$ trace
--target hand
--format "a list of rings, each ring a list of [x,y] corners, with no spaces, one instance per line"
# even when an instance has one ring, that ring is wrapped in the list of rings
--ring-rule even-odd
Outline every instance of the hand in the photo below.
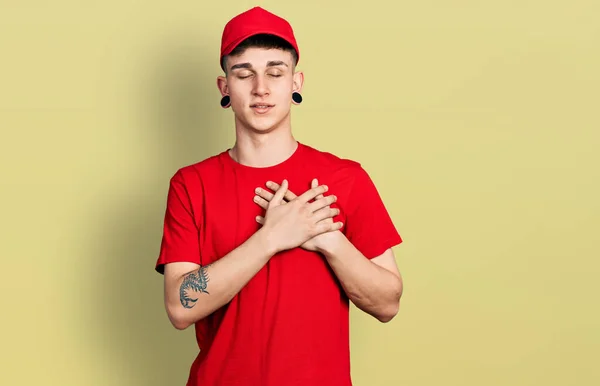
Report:
[[[323,197],[312,202],[308,202],[327,191],[327,186],[323,185],[309,189],[303,194],[292,199],[284,205],[284,197],[288,190],[288,183],[285,179],[266,206],[266,213],[262,221],[263,229],[267,232],[269,241],[272,243],[276,253],[280,251],[297,247],[303,244],[310,239],[322,233],[339,230],[342,226],[342,222],[332,223],[325,223],[321,220],[335,216],[338,211],[328,207],[338,199],[334,196]],[[261,197],[256,195],[255,202],[262,205]]]
[[[326,246],[335,242],[335,237],[340,235],[338,228],[331,231],[321,233],[311,238],[300,245],[301,248],[312,251],[322,251]],[[257,188],[256,191],[255,202],[264,209],[268,208],[269,203],[273,200],[274,194],[262,188]],[[330,225],[334,224],[333,217],[339,213],[339,209],[330,209],[329,204],[323,209],[329,209],[331,214],[333,214],[319,222]],[[291,201],[297,198],[297,197],[294,193],[287,189],[286,190],[284,196],[285,200]],[[277,192],[282,187],[278,184],[270,181],[267,183],[267,187]],[[318,180],[314,178],[310,186],[313,189],[318,187]],[[265,221],[265,217],[257,216],[256,221],[264,225]],[[323,194],[316,195],[317,200],[325,198]],[[286,201],[282,200],[280,204],[286,204]],[[344,225],[340,222],[340,229]]]

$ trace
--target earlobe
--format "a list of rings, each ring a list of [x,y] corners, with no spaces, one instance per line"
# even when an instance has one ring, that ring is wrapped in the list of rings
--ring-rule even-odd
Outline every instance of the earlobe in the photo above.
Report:
[[[299,91],[301,91],[304,79],[304,76],[302,72],[298,72],[294,74],[294,89],[298,91],[293,91],[292,96],[292,103],[296,104],[297,105],[301,103],[302,103],[303,98]]]
[[[217,84],[218,88],[222,95],[222,97],[220,103],[221,107],[226,108],[230,107],[231,103],[230,97],[228,93],[227,81],[225,77],[220,76],[218,77],[217,78]]]
[[[297,105],[301,103],[303,99],[300,93],[295,91],[292,94],[292,102]]]
[[[221,107],[226,108],[230,107],[231,103],[230,98],[228,95],[224,95],[220,101]]]

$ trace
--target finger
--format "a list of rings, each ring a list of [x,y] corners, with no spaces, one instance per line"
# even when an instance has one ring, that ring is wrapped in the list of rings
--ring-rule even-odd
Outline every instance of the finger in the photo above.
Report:
[[[325,220],[332,222],[333,222],[333,217],[338,215],[340,212],[340,210],[336,208],[325,207],[313,213],[313,219],[317,222]]]
[[[312,188],[316,188],[318,185],[318,181],[315,177],[315,179],[313,179]],[[317,196],[316,199],[319,199],[324,197],[323,194],[321,194]]]
[[[271,201],[274,195],[270,192],[266,190],[259,187],[255,189],[255,193],[267,201]]]
[[[281,185],[277,190],[273,198],[269,204],[272,205],[280,205],[282,202],[284,197],[287,192],[288,186],[288,181],[284,179]]]
[[[322,208],[326,207],[332,204],[337,201],[337,196],[333,195],[329,195],[331,196],[324,197],[320,199],[315,200],[314,202],[309,204],[309,211],[311,212],[315,212]]]
[[[318,234],[335,231],[339,230],[343,227],[343,223],[341,222],[330,223],[322,221],[317,224],[316,230],[317,234]]]
[[[300,196],[297,199],[303,203],[305,203],[309,201],[319,195],[325,193],[328,189],[327,185],[322,185],[315,188],[312,188],[308,190]]]
[[[273,198],[274,196],[275,195],[266,190],[261,188],[256,188],[255,191],[256,194],[264,199],[268,202],[270,202]],[[282,204],[286,204],[285,198],[281,203]]]
[[[264,225],[264,217],[260,216],[256,216],[255,220],[259,223],[259,224]]]
[[[269,202],[261,197],[259,196],[254,196],[254,202],[256,203],[262,208],[266,210],[268,208]]]
[[[277,191],[280,187],[280,185],[274,182],[270,181],[269,180],[266,184],[267,187],[274,191]],[[292,191],[288,190],[285,195],[284,198],[289,201],[290,201],[296,198],[297,197]]]

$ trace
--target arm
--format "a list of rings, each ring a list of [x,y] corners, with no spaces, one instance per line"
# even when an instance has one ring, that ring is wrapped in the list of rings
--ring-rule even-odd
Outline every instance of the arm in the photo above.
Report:
[[[359,251],[354,246],[341,232],[335,232],[336,242],[330,243],[331,247],[326,247],[320,250],[325,257],[341,284],[349,299],[360,309],[384,323],[393,319],[398,312],[400,299],[403,291],[403,282],[397,267],[392,249],[388,249],[381,255],[369,260]]]
[[[165,266],[164,291],[165,305],[169,319],[175,328],[182,330],[209,315],[230,301],[270,259],[277,252],[267,243],[266,233],[261,229],[238,247],[212,264],[205,266],[187,262],[170,263]]]
[[[334,212],[327,210],[321,210],[335,201],[335,197],[322,198],[313,202],[308,202],[326,191],[326,186],[315,187],[288,204],[282,205],[283,197],[287,189],[287,181],[284,186],[273,198],[265,215],[265,225],[240,246],[210,265],[205,266],[189,261],[181,261],[181,256],[187,253],[191,255],[197,246],[194,226],[188,215],[173,216],[178,201],[172,199],[173,204],[167,213],[176,220],[168,221],[168,237],[163,238],[163,257],[175,254],[180,261],[176,262],[170,258],[170,264],[165,264],[165,275],[164,302],[171,323],[178,329],[183,329],[209,315],[232,299],[276,253],[299,246],[307,240],[319,234],[337,231],[342,227],[341,223],[325,223],[320,220],[334,216]],[[172,235],[187,234],[186,239],[173,239]]]
[[[403,282],[396,263],[393,251],[389,248],[377,256],[385,245],[390,245],[403,241],[395,229],[374,186],[363,172],[363,185],[370,189],[358,196],[366,199],[358,211],[354,211],[357,215],[347,228],[349,236],[360,246],[360,250],[341,232],[331,232],[318,235],[302,245],[303,248],[320,252],[325,256],[330,266],[340,281],[347,296],[358,308],[372,315],[382,322],[388,322],[397,314],[403,289]],[[259,189],[255,198],[256,203],[266,209],[273,196],[272,193]],[[278,192],[281,186],[269,180],[266,186]],[[297,196],[289,190],[284,197],[291,201]],[[312,185],[317,186],[318,181],[314,179]],[[385,230],[385,236],[381,236],[380,230]],[[262,224],[264,220],[259,218],[258,222]],[[361,250],[368,254],[368,259]],[[325,222],[333,220],[328,218]]]

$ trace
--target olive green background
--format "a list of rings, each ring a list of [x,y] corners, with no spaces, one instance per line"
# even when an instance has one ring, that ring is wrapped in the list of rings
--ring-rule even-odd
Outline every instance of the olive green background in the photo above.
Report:
[[[201,160],[234,144],[232,111],[220,109],[216,82],[221,31],[227,19],[257,4],[287,18],[294,25],[301,51],[299,69],[305,72],[304,104],[293,107],[293,131],[300,141],[362,163],[375,182],[405,242],[395,250],[405,285],[399,316],[384,325],[352,308],[352,375],[356,386],[599,385],[599,332],[600,130],[600,3],[593,1],[281,1],[0,1],[0,240],[2,264],[1,385],[184,386],[196,349],[192,328],[180,332],[171,327],[162,304],[162,277],[153,271],[159,247],[169,178],[179,167]]]

